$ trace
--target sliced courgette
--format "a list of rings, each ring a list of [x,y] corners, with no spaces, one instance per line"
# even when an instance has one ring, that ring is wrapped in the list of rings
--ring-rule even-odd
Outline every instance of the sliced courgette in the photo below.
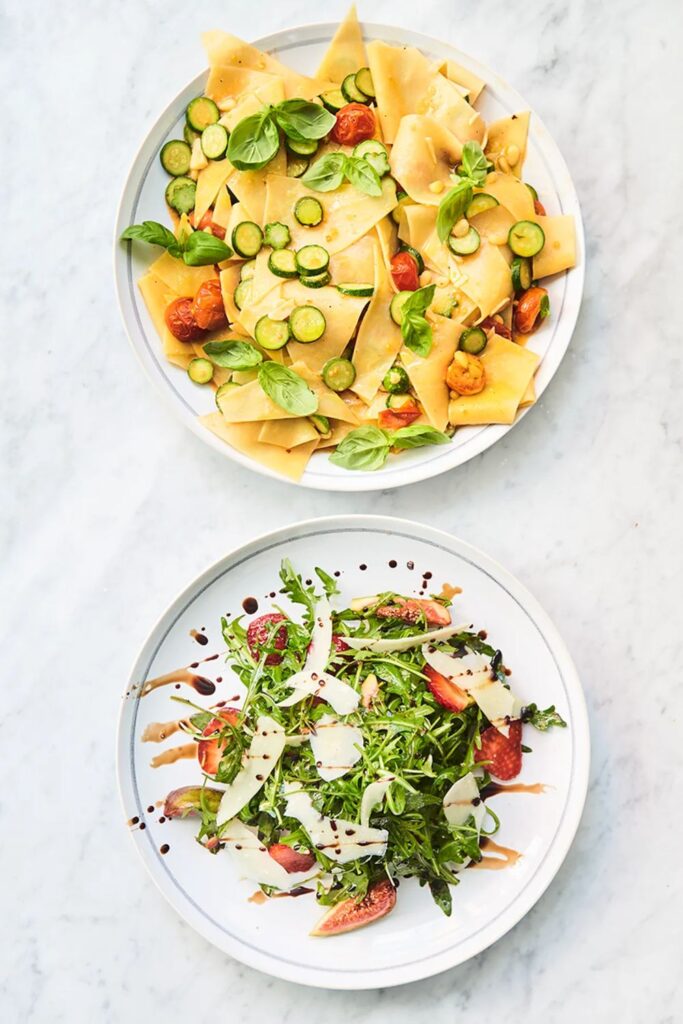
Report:
[[[196,132],[186,122],[183,127],[183,133],[184,139],[191,148],[195,140],[201,137],[200,133]]]
[[[487,344],[487,336],[484,330],[479,327],[471,327],[464,330],[461,335],[459,341],[459,349],[473,355],[479,355],[485,348]]]
[[[322,288],[329,284],[331,280],[331,274],[326,270],[318,274],[312,275],[301,275],[300,280],[301,284],[310,288]]]
[[[510,229],[508,237],[508,245],[515,255],[529,258],[539,254],[545,243],[545,234],[539,224],[526,220],[515,222]]]
[[[240,272],[240,281],[246,281],[250,280],[254,277],[256,269],[256,260],[252,259],[241,265]]]
[[[308,196],[304,196],[297,201],[294,208],[294,216],[299,223],[304,226],[316,226],[320,224],[323,218],[323,208],[321,203],[315,198]]]
[[[511,266],[511,273],[513,289],[515,294],[519,294],[531,287],[533,277],[531,260],[524,257],[516,256],[513,260]]]
[[[370,103],[370,98],[357,87],[355,80],[355,73],[351,73],[345,77],[341,85],[341,90],[348,103],[356,102],[366,104]]]
[[[389,159],[387,150],[383,143],[376,139],[366,139],[355,146],[353,152],[353,156],[363,158],[370,164],[380,177],[389,173],[390,169]]]
[[[296,264],[296,255],[293,250],[285,248],[273,250],[269,256],[268,261],[268,267],[272,273],[279,277],[286,278],[294,278],[298,276],[298,272]]]
[[[371,297],[374,293],[374,285],[370,283],[341,282],[336,287],[340,293],[348,296],[361,297]]]
[[[292,336],[301,343],[312,343],[322,337],[326,328],[326,321],[322,312],[314,306],[301,306],[295,308],[289,316],[289,326]]]
[[[300,157],[294,157],[290,155],[287,159],[287,177],[299,178],[305,173],[308,168],[310,160]]]
[[[192,154],[191,146],[187,142],[180,140],[171,140],[164,145],[160,152],[160,159],[162,166],[167,173],[175,177],[187,175],[190,169],[191,154]]]
[[[463,256],[471,255],[479,249],[481,242],[480,236],[476,228],[470,226],[468,232],[464,236],[460,237],[451,234],[448,239],[448,246],[452,253],[456,255]]]
[[[312,244],[301,247],[296,253],[296,263],[298,271],[302,275],[316,275],[321,273],[327,269],[329,264],[329,253],[321,246]]]
[[[167,204],[179,214],[188,214],[195,208],[196,184],[190,177],[181,177],[172,178],[166,189],[165,196]]]
[[[219,411],[221,410],[220,403],[220,399],[226,395],[229,391],[239,387],[240,385],[236,382],[232,381],[228,381],[218,387],[215,394],[215,400]]]
[[[238,255],[247,258],[252,258],[256,256],[261,249],[263,244],[263,233],[260,227],[256,223],[248,221],[243,221],[234,228],[232,235],[232,247]]]
[[[284,249],[290,243],[290,235],[289,228],[283,222],[274,222],[266,225],[265,229],[264,238],[265,244],[271,246],[274,250]]]
[[[498,200],[493,196],[483,192],[475,195],[466,210],[466,217],[469,219],[476,215],[499,205]]]
[[[364,94],[368,99],[375,99],[376,95],[372,75],[368,67],[363,67],[355,74],[355,84],[358,90]]]
[[[388,392],[393,395],[403,394],[409,390],[410,384],[408,375],[404,368],[398,365],[394,365],[386,373],[382,381],[382,387]]]
[[[324,92],[319,96],[327,110],[335,114],[345,106],[348,101],[340,89],[335,89]]]
[[[186,120],[191,129],[200,134],[210,125],[218,122],[220,116],[220,112],[218,107],[214,101],[207,97],[202,96],[194,99],[190,102],[186,110]]]
[[[393,410],[400,410],[404,408],[415,408],[415,402],[412,396],[404,393],[391,393],[387,396],[386,403],[386,407]]]
[[[202,357],[198,357],[191,360],[187,368],[188,375],[193,382],[199,384],[206,384],[210,382],[213,377],[214,367],[210,360]]]
[[[324,365],[322,371],[322,378],[327,387],[336,392],[344,391],[354,383],[356,376],[355,368],[350,360],[342,357],[336,357],[327,361]]]
[[[408,300],[414,293],[409,290],[399,291],[392,299],[390,306],[390,314],[395,323],[400,326],[403,318],[403,307]]]
[[[400,245],[399,251],[408,253],[412,256],[416,263],[419,275],[424,272],[424,260],[418,250],[407,244],[404,243]]]
[[[329,418],[321,414],[314,414],[308,417],[310,421],[321,436],[328,437],[331,435],[331,427]]]
[[[534,201],[538,201],[538,194],[536,189],[532,185],[528,183],[524,183],[531,194]]]
[[[391,212],[392,218],[396,224],[400,225],[401,221],[401,211],[404,206],[414,204],[414,201],[404,191],[400,190],[397,193],[397,205]]]
[[[312,140],[304,139],[298,140],[287,137],[286,142],[287,149],[292,153],[298,156],[310,157],[317,152],[318,146],[318,140]]]
[[[203,130],[201,137],[201,147],[204,154],[207,158],[216,160],[222,158],[226,151],[228,143],[228,134],[227,129],[222,125],[217,123],[210,125]]]
[[[252,292],[252,283],[250,279],[240,281],[235,290],[233,300],[235,305],[238,310],[242,310],[245,306],[250,304]]]
[[[282,348],[288,342],[290,335],[290,330],[288,320],[275,320],[266,315],[258,320],[255,326],[254,333],[255,339],[260,346],[267,350],[277,350]]]

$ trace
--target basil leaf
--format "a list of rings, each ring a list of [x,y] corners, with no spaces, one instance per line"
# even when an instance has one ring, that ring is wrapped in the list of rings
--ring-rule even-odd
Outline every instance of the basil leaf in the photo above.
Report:
[[[318,407],[318,397],[301,377],[290,369],[272,360],[259,365],[258,380],[263,390],[275,403],[289,413],[300,416],[307,416],[315,413]]]
[[[438,236],[441,241],[445,242],[450,234],[456,222],[462,218],[472,198],[472,185],[466,178],[463,181],[454,186],[445,196],[439,205],[436,224]]]
[[[435,285],[433,284],[415,290],[407,301],[404,303],[402,308],[404,312],[415,313],[423,315],[433,301],[435,292]]]
[[[272,108],[266,106],[262,111],[241,120],[230,134],[227,155],[231,163],[240,170],[259,169],[265,166],[278,152],[280,141],[278,129],[272,118]]]
[[[121,240],[139,240],[166,248],[177,247],[178,243],[176,238],[172,231],[160,223],[152,221],[144,221],[142,224],[129,226],[120,236]]]
[[[392,445],[401,449],[417,448],[422,446],[448,443],[451,439],[448,435],[428,425],[420,424],[413,424],[400,428],[392,433]]]
[[[296,141],[320,139],[329,133],[335,124],[336,118],[321,105],[301,99],[294,98],[283,102],[275,107],[273,113],[278,125],[288,137]]]
[[[224,242],[209,232],[198,230],[191,233],[187,238],[182,247],[182,257],[185,263],[190,266],[201,266],[213,264],[229,258],[233,255],[233,250]]]
[[[336,450],[330,457],[331,462],[346,469],[372,471],[381,468],[384,464],[388,456],[391,444],[391,439],[388,433],[374,426],[365,426],[353,430],[341,441]]]
[[[488,161],[479,143],[470,139],[463,147],[460,167],[458,173],[470,179],[471,183],[477,186],[482,186],[485,182],[488,171]]]
[[[225,340],[227,341],[208,342],[203,347],[204,352],[215,365],[234,370],[244,370],[253,368],[259,365],[263,360],[262,354],[251,344],[247,342]]]
[[[335,152],[321,158],[311,165],[300,180],[310,189],[321,192],[325,192],[335,190],[341,186],[344,178],[344,171],[347,159],[343,153]]]
[[[367,160],[361,157],[350,157],[346,159],[345,174],[348,180],[358,191],[371,196],[382,196],[382,190],[379,176],[376,170],[371,166]]]
[[[401,326],[402,334],[405,345],[417,354],[425,358],[431,353],[433,334],[431,326],[424,317],[416,313],[404,312]]]

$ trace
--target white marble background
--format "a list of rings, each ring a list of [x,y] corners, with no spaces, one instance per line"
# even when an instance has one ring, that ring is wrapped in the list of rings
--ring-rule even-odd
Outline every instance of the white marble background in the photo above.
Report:
[[[176,423],[143,377],[126,341],[114,298],[110,249],[115,206],[134,150],[161,107],[204,66],[199,30],[220,25],[248,38],[300,23],[340,17],[346,0],[271,2],[135,0],[2,0],[0,7],[2,132],[4,385],[0,405],[3,444],[2,781],[0,788],[0,1018],[8,1023],[224,1020],[438,1024],[461,1020],[670,1024],[683,1019],[679,1001],[683,919],[680,863],[683,768],[681,706],[682,373],[681,360],[681,10],[679,0],[535,3],[360,0],[361,15],[445,37],[499,71],[529,99],[553,132],[575,177],[586,220],[589,264],[584,306],[569,354],[541,403],[504,441],[473,462],[431,483],[379,495],[324,495],[265,480],[224,460]],[[170,597],[211,560],[259,532],[304,517],[336,511],[396,513],[450,529],[497,557],[529,586],[560,626],[583,676],[592,722],[594,758],[588,803],[576,843],[553,886],[524,922],[476,960],[431,980],[388,991],[324,994],[267,978],[226,958],[179,921],[146,876],[122,825],[113,767],[113,737],[121,690],[133,655]]]

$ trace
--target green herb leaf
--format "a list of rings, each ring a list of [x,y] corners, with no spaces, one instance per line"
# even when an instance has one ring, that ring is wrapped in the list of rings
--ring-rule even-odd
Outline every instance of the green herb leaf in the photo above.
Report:
[[[472,184],[481,187],[485,182],[488,171],[488,161],[479,143],[472,140],[468,140],[463,147],[461,161],[458,173],[462,176],[469,179]]]
[[[473,195],[472,186],[468,179],[463,179],[446,194],[439,205],[436,224],[438,237],[442,242],[446,242],[454,226],[464,215]]]
[[[379,175],[366,159],[359,157],[347,157],[345,168],[345,175],[347,179],[358,191],[371,196],[382,196],[382,189]]]
[[[286,411],[296,416],[307,416],[315,413],[318,407],[318,398],[308,385],[304,379],[290,369],[274,361],[268,361],[259,365],[258,374],[258,380],[265,393],[278,405]]]
[[[437,905],[448,918],[451,914],[452,910],[452,901],[450,888],[448,884],[441,879],[433,879],[429,881],[429,889],[434,900]]]
[[[164,248],[176,247],[178,243],[176,238],[172,231],[160,223],[152,221],[144,221],[142,224],[129,226],[120,236],[121,240],[140,240],[152,244],[158,245]]]
[[[541,300],[540,305],[539,314],[541,319],[547,318],[550,314],[550,303],[548,295],[544,295]]]
[[[554,726],[557,727],[565,728],[567,724],[562,718],[553,705],[544,710],[539,710],[536,704],[532,703],[524,708],[522,712],[522,720],[530,724],[539,731],[546,731]]]
[[[401,449],[415,448],[427,445],[434,445],[447,443],[451,440],[449,436],[433,427],[425,424],[413,424],[400,428],[392,433],[392,445]]]
[[[404,304],[402,310],[401,331],[405,345],[425,359],[428,356],[432,346],[433,334],[431,326],[425,318],[425,312],[433,300],[435,292],[435,285],[430,285],[416,290]]]
[[[256,367],[263,361],[263,356],[256,347],[247,342],[225,340],[227,341],[207,342],[203,347],[205,353],[215,365],[234,370],[244,370]]]
[[[240,170],[261,169],[277,154],[280,142],[279,132],[272,115],[272,108],[267,106],[262,111],[241,120],[230,134],[227,155],[231,163]]]
[[[321,192],[333,191],[340,187],[344,179],[344,172],[347,158],[343,153],[335,152],[323,157],[312,164],[300,180],[310,189]]]
[[[233,251],[226,243],[209,232],[197,230],[190,233],[182,245],[182,257],[185,263],[190,266],[201,266],[210,265],[228,259],[233,255]]]
[[[391,435],[375,426],[363,426],[350,431],[337,447],[336,451],[329,457],[331,462],[346,469],[370,471],[377,470],[383,466],[388,456],[391,445]]]
[[[288,137],[297,141],[320,139],[329,133],[335,124],[336,118],[321,105],[298,98],[294,98],[278,104],[274,109],[274,116],[279,126]]]
[[[336,580],[321,568],[319,567],[315,567],[315,573],[322,582],[326,595],[328,598],[336,595],[340,593]]]

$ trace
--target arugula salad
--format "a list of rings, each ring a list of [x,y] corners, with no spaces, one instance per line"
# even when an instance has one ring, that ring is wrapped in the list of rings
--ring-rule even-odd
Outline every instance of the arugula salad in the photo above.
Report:
[[[480,109],[485,82],[453,60],[435,61],[415,48],[365,41],[353,7],[334,37],[314,77],[303,75],[228,33],[213,30],[203,36],[210,67],[204,93],[188,103],[181,137],[166,141],[158,153],[164,173],[169,225],[148,220],[125,229],[122,240],[163,249],[138,282],[166,358],[215,395],[200,422],[220,439],[257,462],[291,479],[300,479],[311,457],[321,452],[345,470],[375,471],[406,449],[448,443],[459,426],[512,423],[520,410],[535,402],[534,377],[541,359],[525,343],[550,317],[549,293],[538,281],[573,267],[576,259],[573,217],[548,214],[533,185],[523,180],[530,114],[523,111],[487,124]]]
[[[524,724],[543,730],[566,725],[554,708],[523,707],[511,688],[503,656],[471,623],[454,624],[447,597],[410,598],[391,591],[357,599],[338,609],[336,579],[318,568],[316,583],[304,582],[286,559],[280,568],[282,591],[300,612],[295,619],[278,610],[244,622],[243,617],[222,619],[227,661],[245,688],[240,706],[204,709],[180,697],[171,698],[188,709],[181,726],[195,741],[202,780],[168,793],[163,814],[171,819],[193,816],[198,820],[197,841],[211,854],[229,858],[237,875],[257,883],[265,897],[312,892],[325,912],[310,934],[324,937],[347,932],[377,920],[394,909],[400,879],[415,877],[446,915],[451,915],[453,890],[466,867],[482,861],[482,840],[496,832],[500,823],[485,798],[493,780],[513,780],[522,768]]]

